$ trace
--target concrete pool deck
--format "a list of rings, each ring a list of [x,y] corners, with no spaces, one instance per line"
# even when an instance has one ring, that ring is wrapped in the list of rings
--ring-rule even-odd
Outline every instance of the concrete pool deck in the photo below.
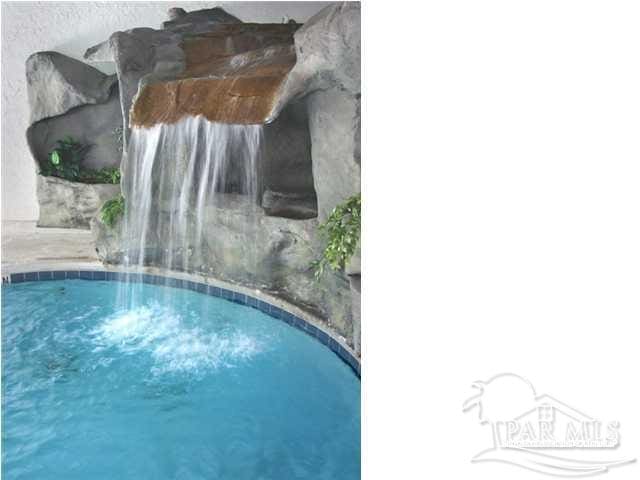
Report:
[[[3,275],[26,270],[48,270],[71,264],[80,268],[102,268],[102,264],[98,260],[90,231],[77,229],[37,228],[35,222],[2,222],[1,241],[1,267]]]

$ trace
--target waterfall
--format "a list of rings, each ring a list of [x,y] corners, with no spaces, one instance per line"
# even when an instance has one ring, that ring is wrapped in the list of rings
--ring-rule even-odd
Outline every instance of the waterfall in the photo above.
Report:
[[[173,124],[157,124],[149,128],[133,127],[128,146],[123,192],[126,204],[123,231],[124,264],[128,272],[138,273],[147,264],[171,270],[196,272],[203,263],[202,240],[207,210],[219,197],[231,193],[246,196],[257,204],[260,187],[258,183],[263,134],[261,125],[237,125],[213,123],[200,116],[184,118]],[[138,304],[138,289],[130,282],[126,282],[119,296],[119,304],[126,309]]]

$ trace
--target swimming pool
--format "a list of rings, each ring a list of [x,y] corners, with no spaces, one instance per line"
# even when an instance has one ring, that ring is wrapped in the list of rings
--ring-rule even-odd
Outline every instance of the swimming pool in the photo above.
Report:
[[[28,282],[2,286],[2,356],[3,429],[2,478],[98,479],[102,478],[205,479],[354,479],[360,476],[360,381],[349,366],[318,340],[254,308],[188,290],[146,284],[140,286],[143,302],[133,310],[117,310],[116,300],[119,282],[75,280]]]

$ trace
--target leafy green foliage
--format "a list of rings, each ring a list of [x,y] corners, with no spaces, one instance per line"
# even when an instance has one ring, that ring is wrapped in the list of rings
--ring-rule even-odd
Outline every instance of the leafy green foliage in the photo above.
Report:
[[[76,181],[84,183],[99,183],[118,184],[120,181],[120,171],[118,167],[105,167],[99,170],[89,169],[81,166],[87,152],[91,146],[82,144],[68,136],[63,139],[56,142],[57,146],[50,152],[48,158],[50,160],[41,166],[40,174],[47,176],[52,176],[61,178],[72,181]]]
[[[82,169],[80,180],[86,183],[120,184],[121,174],[119,167],[104,167],[104,168],[97,170]]]
[[[56,141],[57,147],[50,152],[48,157],[49,162],[42,166],[40,173],[47,176],[53,176],[73,181],[79,180],[81,173],[81,163],[91,145],[84,145],[78,142],[68,135],[64,139]]]
[[[319,229],[327,241],[322,258],[316,261],[311,265],[315,270],[316,279],[320,279],[328,265],[332,270],[342,270],[355,252],[360,239],[361,217],[361,195],[357,194],[351,197],[341,204],[335,207],[325,223],[321,224]]]
[[[121,194],[120,196],[109,200],[105,202],[101,208],[101,219],[104,224],[111,228],[115,225],[119,218],[124,215],[125,207],[125,203],[124,198]]]

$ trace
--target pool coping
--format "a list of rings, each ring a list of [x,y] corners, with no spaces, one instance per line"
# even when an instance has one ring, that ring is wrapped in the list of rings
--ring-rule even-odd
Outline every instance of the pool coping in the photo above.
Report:
[[[134,272],[119,268],[107,268],[103,266],[67,265],[56,264],[55,267],[38,270],[32,270],[27,266],[20,268],[14,265],[10,273],[2,272],[2,284],[13,284],[36,281],[48,281],[72,279],[107,281],[117,281],[128,280],[132,282],[166,286],[190,290],[207,295],[224,299],[257,309],[276,319],[280,320],[309,335],[327,347],[349,366],[359,379],[361,378],[361,363],[359,358],[343,338],[332,331],[317,317],[276,296],[262,291],[233,284],[207,276],[171,271],[150,267]]]

